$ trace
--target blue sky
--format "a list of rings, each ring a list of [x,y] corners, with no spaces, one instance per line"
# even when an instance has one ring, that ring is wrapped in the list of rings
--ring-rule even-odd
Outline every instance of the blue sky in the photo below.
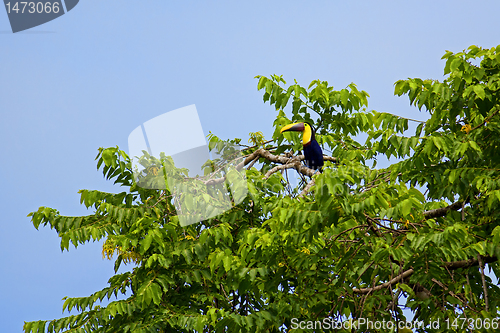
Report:
[[[369,108],[423,120],[428,116],[409,106],[407,97],[393,96],[394,81],[411,77],[442,79],[444,63],[440,58],[448,50],[458,52],[473,44],[489,48],[500,44],[500,1],[274,1],[237,2],[233,1],[81,1],[72,11],[53,21],[24,32],[12,34],[6,12],[0,9],[0,136],[1,154],[0,173],[2,178],[0,236],[0,321],[3,332],[20,332],[24,321],[62,317],[62,297],[86,296],[105,287],[113,272],[113,262],[101,259],[101,243],[92,243],[61,253],[57,234],[48,228],[34,229],[26,215],[42,206],[54,207],[65,215],[82,215],[92,213],[79,204],[78,189],[94,189],[116,192],[121,190],[103,179],[94,162],[98,147],[118,146],[126,151],[128,134],[147,120],[169,111],[195,103],[205,133],[212,132],[223,138],[241,137],[246,142],[249,132],[262,131],[269,139],[275,114],[274,108],[262,102],[262,93],[256,90],[256,75],[278,74],[307,86],[314,79],[326,80],[340,90],[352,82],[370,94]]]

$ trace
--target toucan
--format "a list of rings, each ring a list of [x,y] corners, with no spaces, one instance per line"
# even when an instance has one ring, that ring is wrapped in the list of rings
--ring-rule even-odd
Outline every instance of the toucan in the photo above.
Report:
[[[305,162],[308,167],[314,170],[321,170],[324,163],[323,158],[323,153],[321,148],[315,138],[315,129],[309,123],[305,122],[298,123],[293,123],[285,126],[281,129],[280,133],[288,131],[298,131],[303,132],[303,139],[302,139]]]

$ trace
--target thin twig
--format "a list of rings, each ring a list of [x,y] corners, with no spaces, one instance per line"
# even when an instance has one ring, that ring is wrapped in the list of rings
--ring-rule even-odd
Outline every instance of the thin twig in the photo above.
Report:
[[[478,128],[482,126],[488,121],[495,115],[500,111],[500,109],[497,109],[496,111],[491,114],[491,115],[486,118],[485,119],[483,122],[473,128],[468,132],[470,132],[477,129]]]
[[[380,230],[373,225],[373,223],[377,224],[375,220],[374,220],[366,214],[364,214],[366,218],[369,223],[368,223],[370,227],[378,237],[381,237]]]
[[[249,165],[248,164],[247,170],[251,169],[256,162],[257,162],[259,158],[257,155]]]
[[[489,312],[489,308],[488,295],[486,285],[484,271],[484,267],[481,258],[482,257],[478,254],[477,256],[480,269],[481,273],[482,284],[484,293],[485,301],[485,308],[486,312]]]
[[[313,178],[306,186],[301,192],[298,197],[298,198],[302,198],[315,184],[315,179]],[[320,171],[318,170],[315,172],[317,173]]]
[[[471,310],[477,313],[479,311],[477,311],[469,306],[466,301],[462,299],[459,295],[456,294],[452,291],[448,289],[448,287],[441,282],[437,280],[434,278],[432,278],[431,281],[437,284],[451,295],[451,296],[456,298],[461,301],[463,305],[464,305]]]
[[[231,305],[232,306],[233,306],[232,302],[229,298],[224,288],[222,282],[220,285],[223,292],[226,298]]]
[[[408,230],[399,230],[395,229],[385,226],[382,224],[378,223],[376,219],[370,218],[371,222],[372,221],[379,226],[392,232],[398,233],[401,234],[405,234],[403,233],[410,231]],[[369,218],[369,216],[365,214],[366,217]]]
[[[257,145],[252,146],[248,146],[240,144],[240,146],[244,146],[247,147],[241,150],[242,151],[243,151],[258,147],[259,146],[264,145],[268,143],[272,142],[275,140],[271,140],[264,142]]]
[[[333,238],[332,242],[336,241],[337,239],[338,238],[343,234],[356,229],[359,228],[365,227],[369,227],[369,225],[367,224],[362,224],[364,225],[359,225],[345,230],[341,232],[337,235],[335,236],[337,237]]]

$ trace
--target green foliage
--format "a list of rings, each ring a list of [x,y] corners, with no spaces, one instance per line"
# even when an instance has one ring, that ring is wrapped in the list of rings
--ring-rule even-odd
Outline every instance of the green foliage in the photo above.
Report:
[[[281,76],[258,76],[258,89],[264,90],[264,100],[274,106],[277,112],[272,147],[259,132],[251,133],[249,142],[255,145],[242,151],[248,156],[263,148],[275,156],[302,149],[300,138],[294,133],[280,135],[281,127],[291,122],[308,121],[317,128],[316,140],[340,162],[327,161],[322,172],[314,175],[314,185],[304,197],[297,196],[306,183],[293,190],[271,160],[259,154],[257,165],[246,170],[249,192],[245,200],[229,211],[200,223],[181,228],[170,191],[140,188],[134,181],[129,157],[117,148],[100,149],[96,160],[105,177],[127,189],[118,194],[81,190],[81,203],[95,211],[92,215],[80,217],[61,216],[55,209],[43,207],[29,215],[35,227],[50,225],[61,237],[61,249],[106,238],[103,255],[109,258],[116,252],[115,271],[124,262],[136,262],[132,272],[114,275],[109,281],[109,286],[87,297],[66,298],[62,309],[79,313],[61,319],[25,323],[24,332],[306,332],[294,325],[294,321],[314,321],[329,317],[354,323],[361,318],[372,321],[404,321],[403,305],[415,310],[417,319],[429,323],[440,319],[440,328],[421,328],[418,332],[463,332],[459,327],[447,327],[444,323],[458,318],[493,319],[499,315],[500,289],[482,270],[483,263],[499,278],[500,234],[499,204],[500,198],[500,156],[496,154],[500,143],[500,48],[484,49],[473,46],[461,53],[446,52],[445,81],[411,79],[395,82],[395,95],[408,95],[411,104],[430,113],[430,120],[418,125],[414,135],[406,136],[410,120],[390,114],[366,110],[368,94],[352,84],[338,92],[325,81],[315,80],[306,88],[295,83],[289,86]],[[208,146],[224,154],[225,142],[211,133]],[[376,168],[376,158],[385,157],[399,160],[386,168]],[[113,299],[105,308],[97,304],[98,300]],[[355,135],[366,133],[364,142],[355,142]],[[117,301],[113,298],[127,293],[131,295]],[[374,329],[369,332],[388,332]]]

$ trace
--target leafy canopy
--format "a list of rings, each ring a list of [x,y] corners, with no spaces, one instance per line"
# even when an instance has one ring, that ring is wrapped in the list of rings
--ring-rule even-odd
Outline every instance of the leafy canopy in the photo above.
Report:
[[[266,142],[261,132],[250,133],[251,146],[243,149],[249,192],[244,201],[225,213],[196,224],[181,228],[173,201],[179,193],[141,188],[134,183],[129,155],[117,148],[98,149],[97,164],[107,178],[122,186],[124,191],[117,194],[81,189],[81,203],[94,211],[91,215],[78,217],[61,216],[54,208],[42,207],[29,215],[35,227],[49,226],[59,233],[62,250],[88,242],[104,239],[103,256],[110,258],[115,254],[115,271],[122,263],[135,262],[134,270],[110,277],[109,286],[87,297],[65,298],[63,309],[74,313],[61,319],[25,323],[24,332],[310,332],[306,323],[330,318],[356,325],[361,317],[373,321],[404,321],[403,307],[409,307],[425,324],[440,319],[440,328],[421,327],[419,332],[463,332],[463,327],[452,325],[456,318],[481,318],[490,322],[499,315],[500,289],[484,272],[487,267],[494,276],[499,277],[500,233],[499,205],[500,197],[500,104],[500,46],[490,49],[473,46],[461,53],[446,52],[445,81],[410,79],[395,82],[395,95],[408,95],[411,104],[431,114],[429,120],[418,125],[414,135],[406,135],[410,120],[387,113],[366,110],[369,95],[352,84],[337,91],[325,81],[314,80],[306,89],[296,82],[289,86],[281,76],[258,76],[258,89],[264,91],[264,101],[274,106],[277,112],[272,140]],[[298,133],[279,134],[281,126],[298,121],[308,121],[317,128],[316,138],[324,150],[326,162],[322,172],[316,174],[301,164],[301,142]],[[384,168],[376,168],[376,159],[384,156],[398,161]],[[288,183],[288,173],[297,171],[303,179],[296,187]],[[209,147],[214,148],[224,141],[211,134]],[[112,299],[106,307],[97,304],[104,299]],[[364,142],[354,141],[359,134],[367,136]]]

